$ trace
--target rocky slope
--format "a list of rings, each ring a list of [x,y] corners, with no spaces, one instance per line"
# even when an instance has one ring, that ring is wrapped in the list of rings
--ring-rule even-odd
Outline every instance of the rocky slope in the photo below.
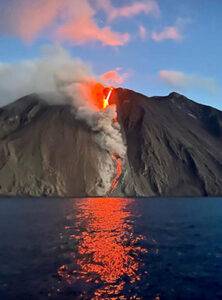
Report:
[[[175,92],[165,97],[147,97],[129,90],[121,89],[115,89],[110,102],[117,103],[118,118],[121,125],[123,137],[127,146],[127,156],[123,168],[123,172],[116,190],[111,192],[112,195],[125,196],[171,196],[222,195],[222,112],[210,107],[198,104]],[[103,167],[103,162],[111,164],[109,155],[98,147],[93,137],[93,133],[85,123],[76,119],[69,105],[48,105],[45,100],[36,95],[29,95],[7,106],[0,109],[0,195],[27,195],[40,196],[44,195],[75,196],[91,196],[104,195],[104,183],[98,166]]]

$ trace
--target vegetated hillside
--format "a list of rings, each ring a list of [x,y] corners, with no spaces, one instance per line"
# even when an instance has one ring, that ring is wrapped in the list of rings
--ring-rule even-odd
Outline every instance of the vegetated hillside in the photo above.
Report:
[[[112,194],[116,196],[171,196],[222,195],[222,112],[210,107],[198,104],[177,93],[173,93],[165,97],[147,97],[126,89],[116,89],[113,93],[111,101],[117,103],[118,118],[122,128],[122,133],[127,146],[127,155],[118,187]],[[40,196],[45,195],[75,197],[104,195],[104,180],[101,176],[100,168],[108,162],[109,156],[105,151],[100,149],[93,136],[95,133],[82,121],[77,120],[69,105],[48,105],[46,101],[37,95],[29,95],[7,106],[0,109],[0,195],[27,195]]]

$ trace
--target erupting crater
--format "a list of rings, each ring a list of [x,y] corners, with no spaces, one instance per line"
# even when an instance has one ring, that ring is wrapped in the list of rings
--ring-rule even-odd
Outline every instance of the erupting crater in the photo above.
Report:
[[[109,106],[114,104],[110,104],[110,100],[114,89],[113,87],[105,87],[100,84],[96,84],[93,90],[94,90],[93,94],[94,98],[94,102],[96,98],[97,107],[101,110],[106,110]],[[112,181],[110,191],[111,194],[117,188],[119,181],[120,178],[122,174],[123,168],[123,161],[122,163],[123,158],[117,153],[112,153],[112,159],[114,163],[115,167],[115,174]],[[116,117],[112,119],[112,123],[114,127],[117,122],[118,122]]]

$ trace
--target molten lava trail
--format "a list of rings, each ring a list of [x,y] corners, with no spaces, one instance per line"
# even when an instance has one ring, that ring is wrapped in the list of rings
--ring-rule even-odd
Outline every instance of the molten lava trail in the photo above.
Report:
[[[113,179],[111,186],[111,192],[113,191],[117,188],[120,177],[122,173],[122,161],[120,157],[115,154],[111,156],[115,164],[116,168],[115,177]],[[109,105],[109,101],[113,90],[113,88],[111,87],[106,98],[104,98],[103,103],[103,109],[104,109]],[[113,121],[114,123],[117,122],[117,118],[116,117]]]
[[[114,161],[116,166],[116,170],[115,177],[113,179],[111,187],[111,192],[115,190],[117,188],[119,181],[120,178],[122,173],[122,160],[121,158],[116,156],[117,155],[113,155],[112,158]]]

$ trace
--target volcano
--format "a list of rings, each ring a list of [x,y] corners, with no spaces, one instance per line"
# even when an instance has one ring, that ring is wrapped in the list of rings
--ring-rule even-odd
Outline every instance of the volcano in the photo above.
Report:
[[[109,98],[109,104],[117,104],[117,118],[127,151],[125,159],[121,167],[117,158],[110,161],[108,153],[99,147],[94,138],[94,133],[85,122],[76,118],[71,106],[67,104],[61,105],[50,105],[43,96],[33,94],[24,97],[0,109],[0,195],[40,196],[60,196],[71,197],[104,196],[218,196],[222,194],[222,112],[214,108],[199,104],[175,92],[163,97],[148,97],[130,90],[118,88],[113,90]],[[113,184],[108,193],[104,190],[103,185],[105,179],[101,177],[100,169],[107,168],[107,172],[117,170],[113,177]]]

